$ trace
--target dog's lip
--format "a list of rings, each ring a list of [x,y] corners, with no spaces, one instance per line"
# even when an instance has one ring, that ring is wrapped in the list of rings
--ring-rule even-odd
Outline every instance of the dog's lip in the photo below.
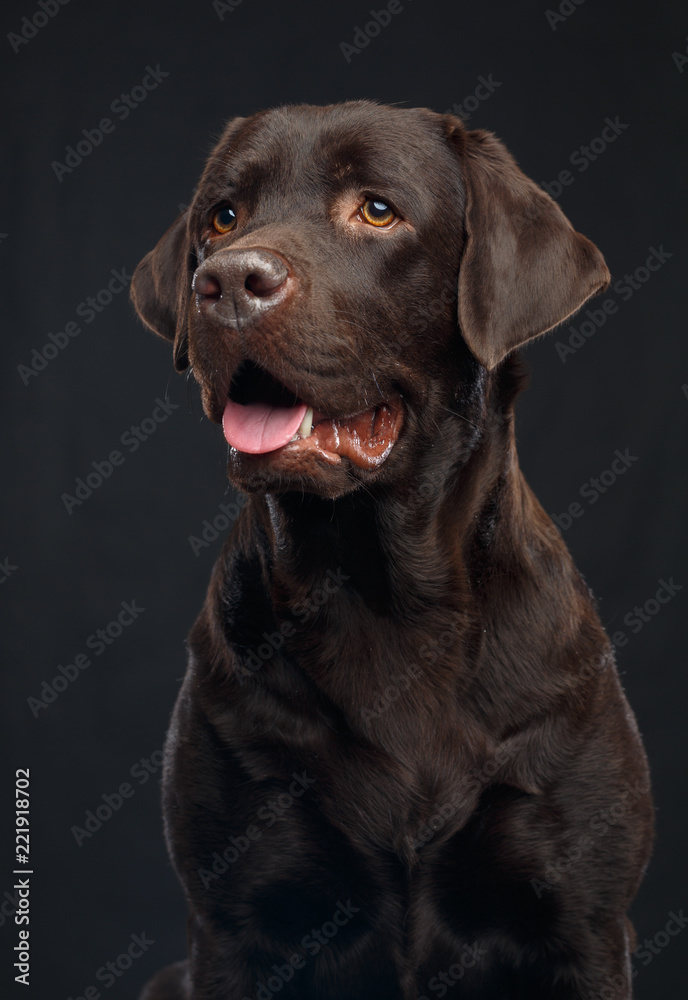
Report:
[[[287,398],[276,403],[247,401],[242,403],[232,399],[231,386],[226,396],[222,422],[225,438],[235,452],[256,459],[278,460],[281,455],[311,454],[330,465],[340,465],[345,458],[360,469],[375,469],[385,461],[397,440],[403,421],[403,410],[400,399],[379,401],[364,408],[353,407],[349,412],[336,414],[316,406],[300,397],[294,390],[261,366],[256,366],[283,391]]]
[[[371,470],[377,468],[386,460],[398,438],[403,420],[403,407],[385,401],[345,418],[328,417],[313,409],[313,422],[310,434],[301,438],[298,432],[280,451],[313,453],[331,465],[338,465],[345,458],[358,468]]]

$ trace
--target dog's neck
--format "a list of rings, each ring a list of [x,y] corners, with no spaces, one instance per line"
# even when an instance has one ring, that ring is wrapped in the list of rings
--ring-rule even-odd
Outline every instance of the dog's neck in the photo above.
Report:
[[[251,497],[254,524],[259,525],[267,548],[264,568],[270,576],[273,592],[288,605],[308,602],[310,592],[322,587],[327,576],[343,580],[369,610],[411,622],[428,609],[436,610],[443,601],[451,612],[473,587],[475,574],[483,575],[495,550],[495,540],[508,534],[511,551],[522,544],[523,519],[532,516],[522,503],[528,493],[517,463],[513,425],[513,400],[525,383],[525,372],[517,358],[498,375],[471,379],[471,398],[459,398],[432,419],[434,437],[414,455],[412,473],[390,485],[364,486],[335,501],[295,492]]]
[[[362,489],[335,501],[294,493],[255,497],[250,500],[256,523],[261,527],[269,553],[265,565],[274,593],[283,607],[309,605],[310,595],[325,586],[327,579],[343,582],[369,612],[409,622],[420,621],[429,610],[434,616],[443,604],[449,614],[463,604],[479,575],[487,570],[496,535],[509,534],[511,540],[523,530],[523,480],[517,463],[511,412],[506,413],[476,434],[449,416],[436,439],[431,453],[419,455],[413,479],[390,488]]]

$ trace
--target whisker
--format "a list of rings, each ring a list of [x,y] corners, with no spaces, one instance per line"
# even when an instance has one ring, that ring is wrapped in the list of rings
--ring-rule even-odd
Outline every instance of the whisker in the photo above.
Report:
[[[372,329],[361,324],[357,322],[350,317],[350,314],[343,310],[335,309],[331,311],[337,315],[344,316],[347,323],[358,328],[362,330],[369,335],[374,333]]]
[[[373,331],[350,318],[348,314],[342,310],[334,309],[333,311],[335,314],[344,316],[348,324],[361,330],[368,335],[372,335]],[[344,344],[358,360],[359,354],[355,347],[333,334],[330,334],[337,343]],[[384,397],[374,370],[370,367],[370,373],[381,397]],[[366,395],[366,403],[368,401]]]
[[[451,414],[463,420],[468,423],[477,430],[481,430],[480,426],[474,423],[470,420],[468,418],[447,406],[442,407],[448,411]]]
[[[350,470],[345,470],[345,474],[359,487],[363,488],[364,491],[374,500],[374,495],[368,488],[365,484],[356,479]]]

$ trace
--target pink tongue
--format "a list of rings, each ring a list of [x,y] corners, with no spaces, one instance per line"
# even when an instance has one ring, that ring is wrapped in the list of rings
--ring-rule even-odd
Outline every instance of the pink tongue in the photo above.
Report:
[[[242,405],[228,399],[223,416],[223,429],[225,438],[230,445],[239,451],[252,454],[262,454],[276,450],[288,442],[293,436],[304,418],[307,408],[305,403],[290,407],[278,407],[263,403],[257,403]]]

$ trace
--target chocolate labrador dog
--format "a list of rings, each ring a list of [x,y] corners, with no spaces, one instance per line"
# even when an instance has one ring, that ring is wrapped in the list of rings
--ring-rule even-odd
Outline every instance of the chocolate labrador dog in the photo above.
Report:
[[[131,289],[136,310],[149,328],[173,342],[176,369],[192,368],[207,416],[224,428],[232,484],[249,497],[215,567],[205,605],[190,634],[190,661],[168,735],[163,787],[166,837],[189,904],[188,959],[162,971],[146,986],[145,1000],[402,1000],[433,998],[577,1000],[631,997],[633,931],[626,914],[650,854],[652,815],[646,759],[594,603],[559,534],[523,480],[514,445],[513,402],[525,379],[516,348],[564,320],[609,282],[603,257],[489,132],[469,130],[454,116],[359,101],[324,107],[290,106],[231,120],[209,159],[191,206],[138,266]]]

